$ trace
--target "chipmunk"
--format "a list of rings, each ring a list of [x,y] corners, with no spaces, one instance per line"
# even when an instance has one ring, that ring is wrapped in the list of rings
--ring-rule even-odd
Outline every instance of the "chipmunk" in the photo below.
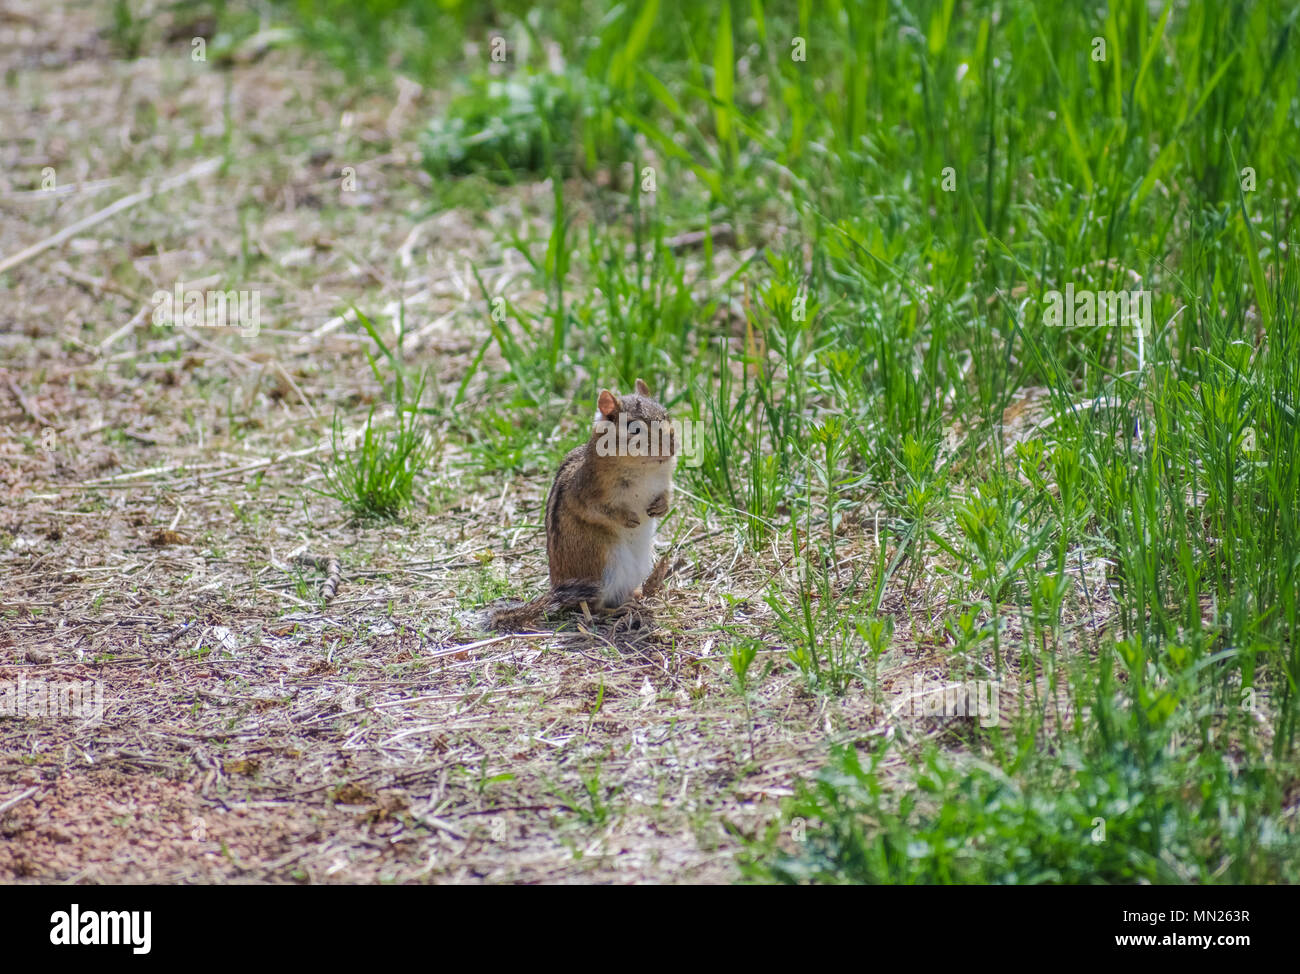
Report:
[[[676,433],[663,406],[653,398],[645,382],[637,378],[634,394],[621,396],[602,388],[589,441],[568,454],[559,467],[546,502],[546,526],[550,589],[546,594],[517,607],[498,610],[488,618],[491,629],[511,629],[530,624],[546,612],[587,604],[591,608],[616,609],[632,597],[642,597],[642,586],[653,573],[656,586],[663,573],[654,564],[653,543],[659,520],[665,515],[671,502],[672,480],[678,457]]]

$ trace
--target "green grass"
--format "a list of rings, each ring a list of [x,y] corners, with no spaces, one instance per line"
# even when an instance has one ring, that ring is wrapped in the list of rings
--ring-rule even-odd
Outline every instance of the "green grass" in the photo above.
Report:
[[[507,184],[553,177],[542,233],[525,221],[504,230],[501,243],[525,254],[541,303],[481,291],[484,331],[509,368],[471,373],[483,392],[456,396],[454,425],[476,473],[548,471],[585,421],[593,382],[624,386],[643,375],[678,414],[707,424],[704,464],[680,472],[690,514],[730,530],[771,575],[772,634],[813,694],[879,693],[877,665],[893,639],[881,594],[943,588],[942,616],[931,624],[954,678],[1006,676],[1023,703],[1011,725],[969,735],[952,756],[920,764],[902,800],[845,753],[784,814],[809,821],[806,851],[759,851],[752,875],[774,879],[894,881],[1269,881],[1294,878],[1281,851],[1295,835],[1278,782],[1296,782],[1300,615],[1300,271],[1292,254],[1300,140],[1292,115],[1300,71],[1295,7],[1278,1],[1166,4],[1157,17],[1139,0],[1092,8],[1012,2],[691,3],[498,5],[491,15],[467,4],[300,0],[271,5],[306,45],[377,85],[393,69],[434,85],[459,78],[426,134],[425,164],[443,180],[429,205],[455,205],[459,173]],[[1043,293],[1067,286],[1098,291],[1143,287],[1153,292],[1151,331],[1115,327],[1049,327]],[[410,453],[364,450],[343,472],[338,497],[365,510],[398,504]],[[1031,430],[1003,422],[1006,411],[1032,390]],[[510,42],[507,64],[491,64],[486,39],[498,32]],[[727,224],[731,231],[684,248],[673,237]],[[1105,844],[1079,838],[1096,816],[1110,822]],[[1082,706],[1086,719],[1057,720],[1060,695]],[[1249,691],[1267,704],[1254,711],[1235,705]],[[841,547],[870,553],[841,566]]]
[[[1118,740],[1112,750],[1069,750],[1048,760],[1026,755],[1010,772],[985,764],[967,768],[932,750],[916,763],[909,790],[898,789],[851,749],[835,752],[830,765],[789,804],[796,835],[793,852],[783,851],[777,831],[755,845],[744,872],[751,880],[790,883],[927,884],[972,883],[986,884],[1293,883],[1298,880],[1296,840],[1262,812],[1277,799],[1276,784],[1258,767],[1237,768],[1217,750],[1157,752],[1144,759]]]
[[[318,491],[342,503],[356,519],[396,520],[415,496],[417,478],[427,473],[438,447],[420,418],[427,380],[423,374],[413,378],[399,356],[403,336],[400,328],[392,349],[385,343],[368,317],[358,311],[357,316],[391,368],[393,376],[389,393],[394,415],[391,424],[381,426],[375,423],[375,409],[371,407],[355,447],[346,444],[340,416],[335,416],[332,434],[332,455],[320,465],[326,486]],[[382,383],[386,374],[372,354],[369,361],[377,379]]]
[[[497,79],[478,74],[468,90],[453,100],[446,113],[431,120],[422,145],[424,161],[437,185],[451,175],[481,173],[505,182],[515,182],[549,172],[570,170],[578,161],[569,136],[579,115],[599,102],[598,94],[579,72],[553,75],[522,73],[520,77]]]

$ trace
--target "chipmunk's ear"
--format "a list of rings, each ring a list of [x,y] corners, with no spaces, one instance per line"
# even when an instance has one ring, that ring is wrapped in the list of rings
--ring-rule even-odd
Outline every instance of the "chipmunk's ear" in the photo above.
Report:
[[[616,415],[618,411],[618,399],[616,395],[607,389],[603,389],[599,394],[598,399],[598,411],[597,420],[604,419],[608,419],[612,420]]]
[[[647,385],[642,379],[638,378],[635,382],[635,390],[637,394],[648,398],[652,395],[649,388]]]

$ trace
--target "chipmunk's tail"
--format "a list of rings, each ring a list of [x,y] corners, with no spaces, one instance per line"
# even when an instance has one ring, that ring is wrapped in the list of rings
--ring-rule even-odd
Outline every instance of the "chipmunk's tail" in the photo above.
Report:
[[[599,595],[599,586],[596,582],[571,580],[552,587],[548,592],[530,601],[517,606],[495,610],[488,615],[487,624],[490,629],[505,632],[513,632],[535,624],[547,613],[577,606],[585,602],[595,605]]]

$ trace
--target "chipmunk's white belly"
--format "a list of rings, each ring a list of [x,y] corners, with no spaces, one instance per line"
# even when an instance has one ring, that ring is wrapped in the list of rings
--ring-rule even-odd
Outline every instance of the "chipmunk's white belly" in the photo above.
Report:
[[[657,529],[657,520],[648,518],[636,529],[627,529],[617,545],[610,549],[602,581],[602,599],[607,607],[617,607],[629,599],[634,589],[641,585],[652,571],[654,564],[653,540]]]
[[[644,478],[626,497],[626,504],[643,518],[636,528],[625,528],[620,533],[618,542],[609,550],[602,580],[601,596],[606,606],[615,608],[630,599],[633,591],[643,583],[654,568],[654,542],[659,520],[645,514],[646,509],[652,501],[671,486],[673,463],[665,463],[663,468]]]

